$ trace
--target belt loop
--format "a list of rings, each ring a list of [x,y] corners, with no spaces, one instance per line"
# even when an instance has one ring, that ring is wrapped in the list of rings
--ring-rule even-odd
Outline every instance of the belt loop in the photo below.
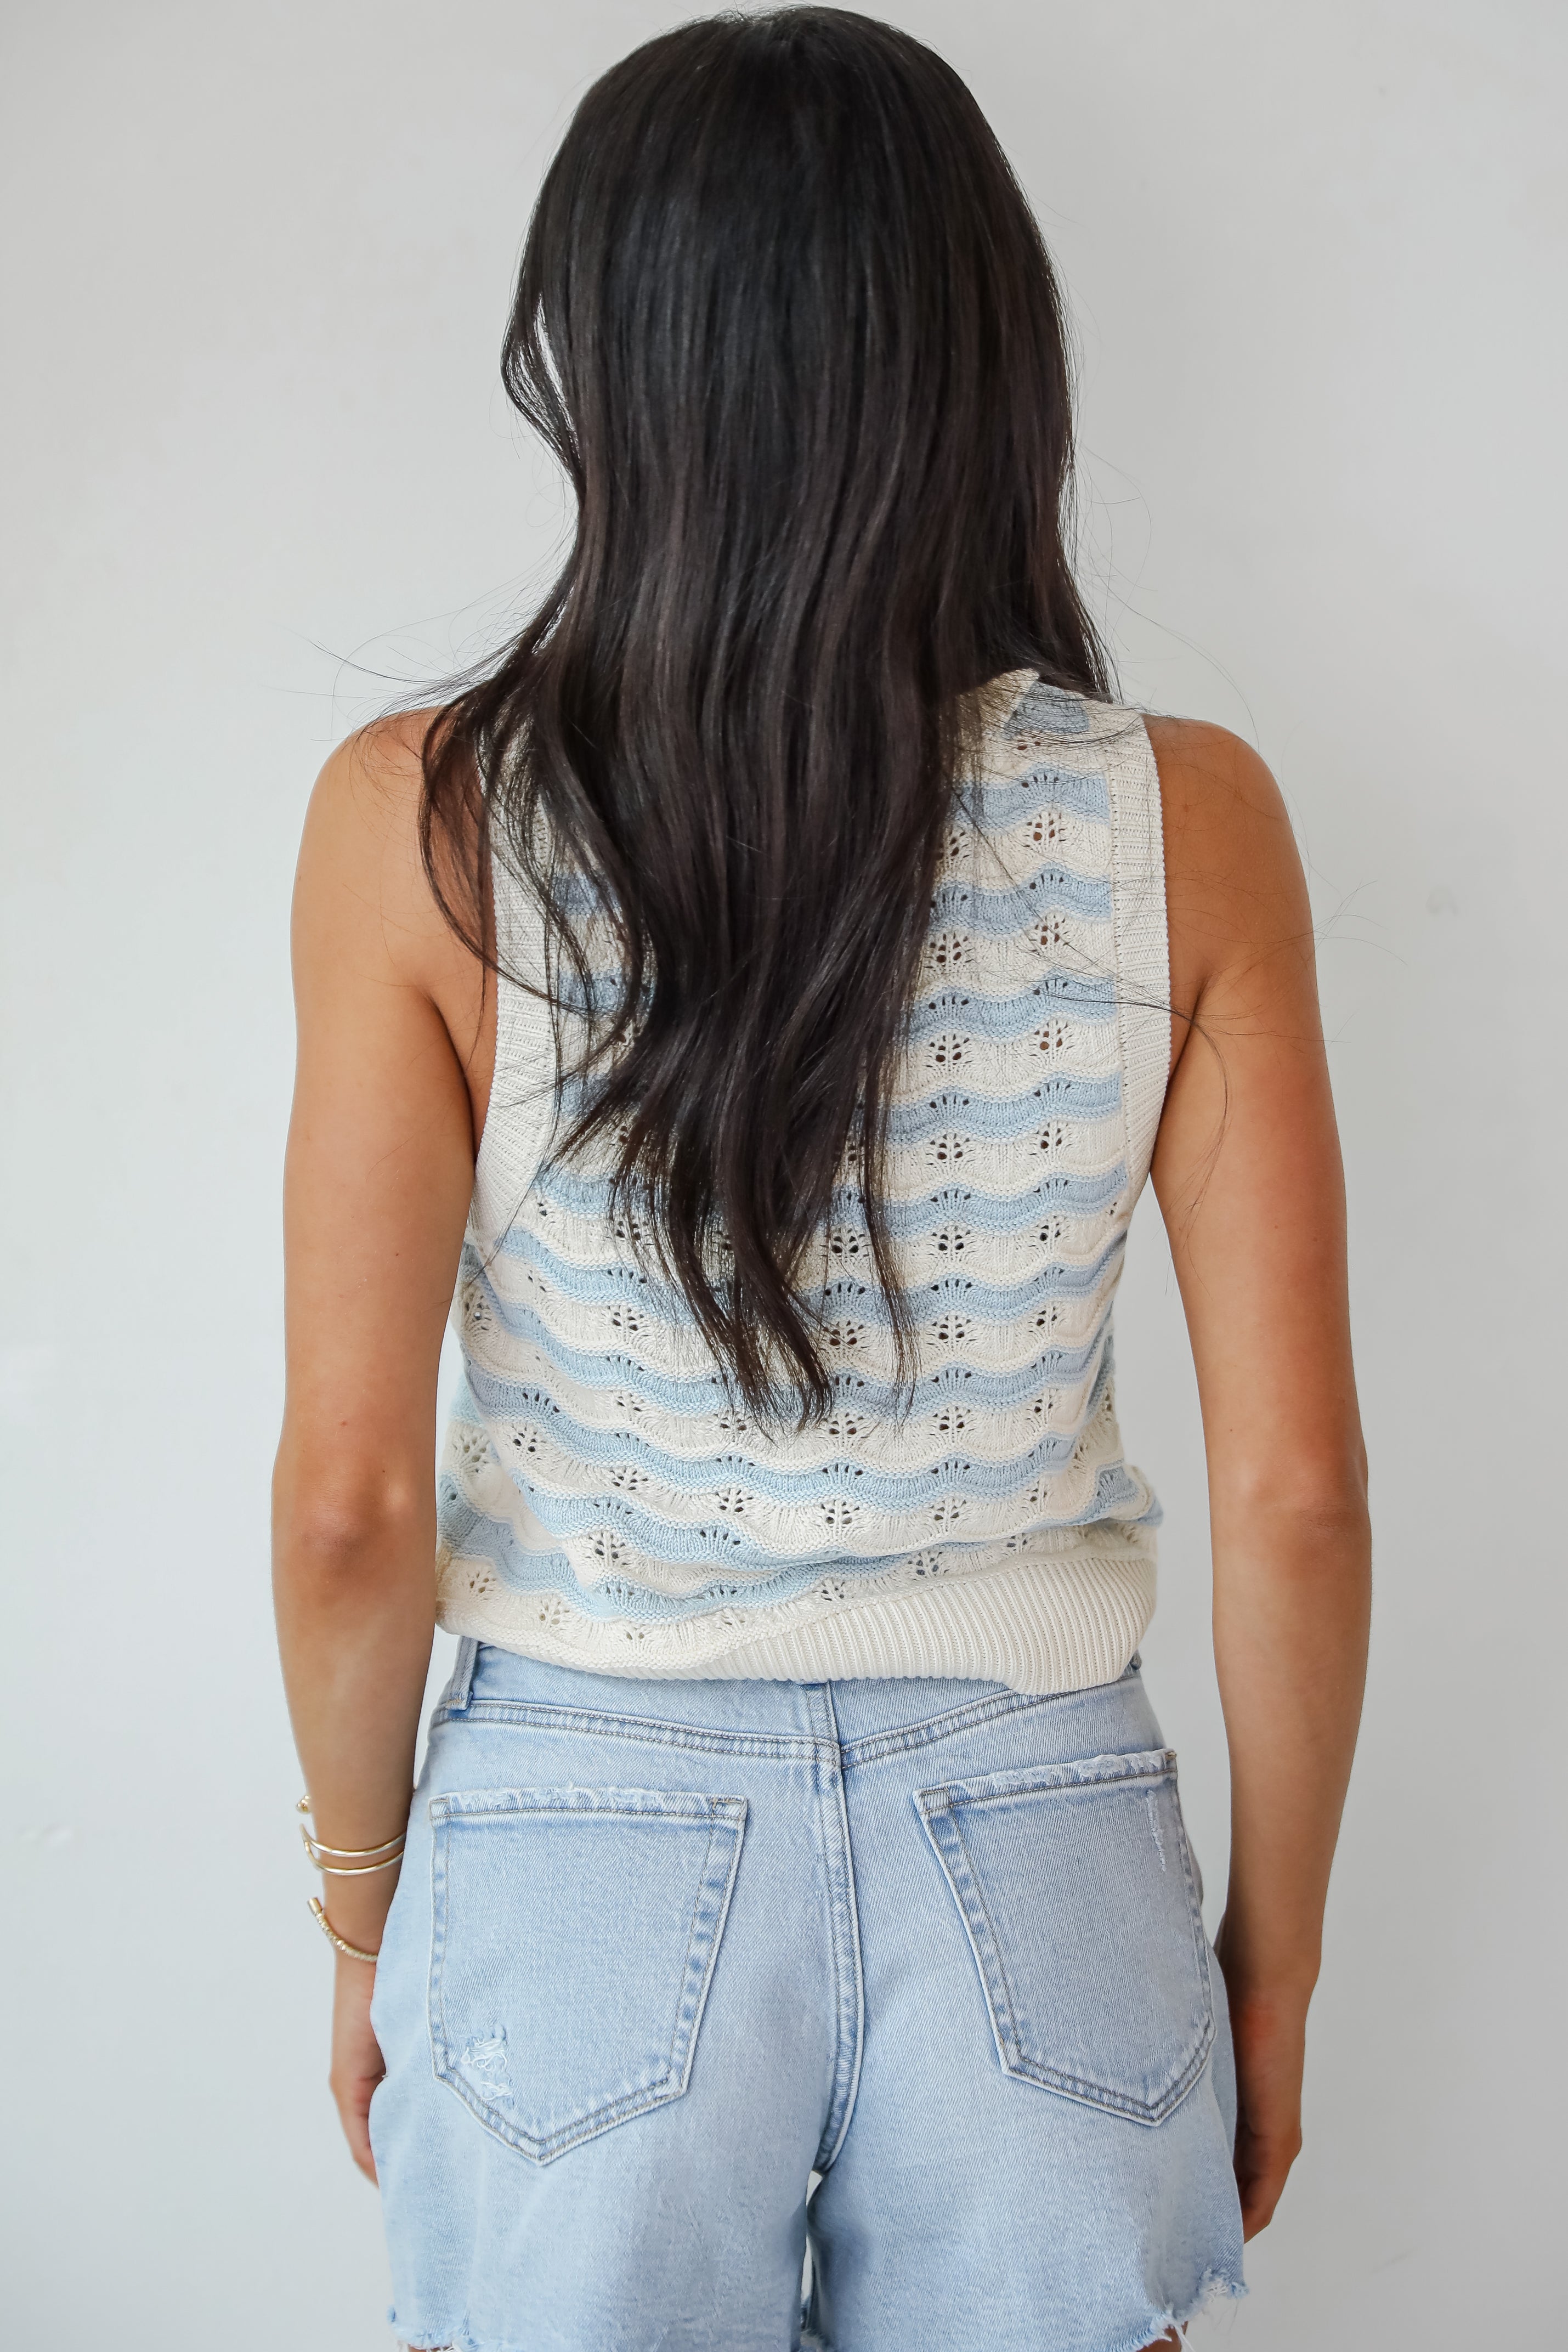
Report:
[[[819,1755],[819,1762],[827,1761],[836,1769],[840,1764],[838,1724],[831,1698],[831,1685],[825,1681],[795,1684],[801,1713],[810,1735],[821,1747],[824,1742],[831,1752],[827,1759]]]
[[[448,1713],[465,1713],[470,1703],[473,1679],[479,1644],[476,1638],[465,1636],[459,1641],[452,1674],[438,1705]]]

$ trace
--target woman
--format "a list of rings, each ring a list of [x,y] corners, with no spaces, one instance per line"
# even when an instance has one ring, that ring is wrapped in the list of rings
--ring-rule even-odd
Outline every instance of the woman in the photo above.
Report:
[[[413,2347],[1136,2350],[1241,2284],[1240,2240],[1268,2223],[1297,2147],[1304,2023],[1362,1685],[1369,1538],[1346,1322],[1342,1192],[1301,877],[1279,794],[1258,759],[1224,732],[1119,708],[1063,550],[1071,410],[1056,286],[1027,205],[964,86],[906,35],[815,7],[695,24],[647,44],[588,92],[547,178],[528,240],[504,360],[510,395],[563,462],[579,501],[575,543],[547,606],[490,672],[444,708],[375,726],[329,760],[309,810],[296,911],[301,1059],[287,1171],[289,1396],[276,1488],[280,1640],[337,1969],[332,2084],[352,2152],[384,2197],[401,2336]],[[1176,1263],[1200,1384],[1212,1498],[1216,1652],[1234,1772],[1229,1896],[1211,1953],[1173,1777],[1135,1657],[1153,1604],[1153,1495],[1121,1452],[1108,1324],[1128,1217],[1151,1168]],[[435,1621],[464,1636],[410,1811],[418,1715]],[[466,1375],[432,1493],[436,1359],[455,1286]]]

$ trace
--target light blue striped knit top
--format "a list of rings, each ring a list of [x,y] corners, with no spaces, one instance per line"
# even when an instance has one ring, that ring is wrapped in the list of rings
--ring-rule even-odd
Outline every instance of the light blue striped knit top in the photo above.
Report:
[[[983,690],[981,751],[956,793],[893,1109],[888,1216],[918,1337],[915,1402],[894,1391],[890,1321],[870,1265],[852,1153],[846,1160],[822,1258],[822,1318],[836,1394],[829,1417],[804,1432],[758,1424],[735,1403],[679,1293],[650,1274],[608,1212],[607,1162],[551,1160],[560,1092],[547,1008],[525,988],[501,983],[496,1072],[455,1310],[465,1370],[439,1471],[439,1594],[444,1626],[549,1661],[637,1677],[960,1675],[1040,1691],[1082,1687],[1119,1675],[1145,1630],[1154,1603],[1154,1496],[1124,1456],[1112,1393],[1111,1310],[1130,1217],[1146,1176],[1169,1064],[1168,967],[1157,772],[1138,716],[1051,689],[1022,671]],[[539,975],[538,919],[523,887],[497,869],[496,911],[505,962]]]

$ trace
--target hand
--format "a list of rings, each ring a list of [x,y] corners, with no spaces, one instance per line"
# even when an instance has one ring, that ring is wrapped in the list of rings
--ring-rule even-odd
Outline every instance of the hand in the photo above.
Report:
[[[373,2184],[377,2179],[368,2125],[371,2097],[385,2072],[384,2062],[371,2024],[370,2009],[376,1974],[372,1965],[339,1955],[336,1961],[329,2084],[354,2162]]]
[[[1290,2170],[1301,2147],[1301,2108],[1308,1993],[1293,1986],[1263,1990],[1239,1979],[1239,1970],[1227,1966],[1223,1924],[1215,1948],[1226,1976],[1237,2071],[1239,2107],[1235,2165],[1246,2240],[1259,2234],[1271,2220]]]

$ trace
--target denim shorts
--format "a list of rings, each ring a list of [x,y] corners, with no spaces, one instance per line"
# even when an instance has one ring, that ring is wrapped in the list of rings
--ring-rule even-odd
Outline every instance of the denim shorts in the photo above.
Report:
[[[465,1643],[433,1724],[371,2011],[387,2070],[370,2114],[395,2282],[394,2328],[408,2346],[497,2352],[1137,2352],[1215,2296],[1242,2293],[1232,2063],[1222,1982],[1206,1937],[1170,1754],[1134,1665],[1113,1685],[1043,1697],[975,1680],[626,1682]]]

